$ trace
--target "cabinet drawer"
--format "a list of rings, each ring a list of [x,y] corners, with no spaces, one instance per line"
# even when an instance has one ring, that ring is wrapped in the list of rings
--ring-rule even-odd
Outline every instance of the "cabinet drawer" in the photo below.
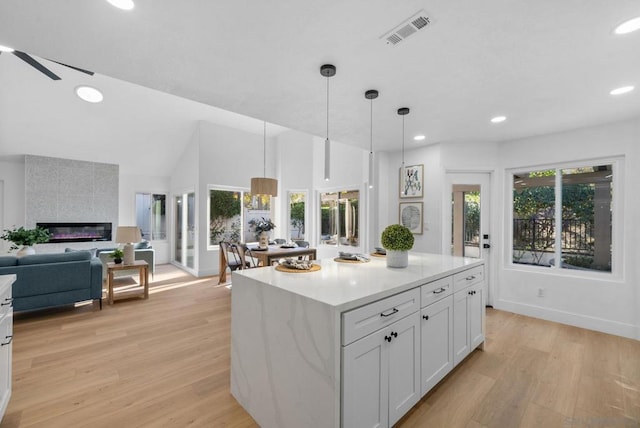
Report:
[[[453,286],[453,278],[450,276],[425,284],[421,286],[421,307],[424,307],[439,300],[452,294]]]
[[[418,310],[420,301],[420,289],[418,287],[407,291],[372,303],[342,314],[342,344],[346,345],[394,322]]]
[[[482,265],[454,274],[453,278],[454,288],[454,292],[475,284],[480,283],[484,280],[484,266]]]
[[[10,283],[6,283],[4,286],[0,287],[0,319],[6,315],[13,307],[11,296],[12,296],[12,286]]]

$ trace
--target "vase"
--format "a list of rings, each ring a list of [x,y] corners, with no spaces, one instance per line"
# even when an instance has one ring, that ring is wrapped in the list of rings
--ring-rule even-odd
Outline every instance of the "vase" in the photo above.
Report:
[[[16,255],[19,257],[36,254],[35,248],[32,246],[23,246],[17,253]]]
[[[268,246],[269,240],[269,236],[268,232],[264,231],[259,234],[259,248],[267,248]]]
[[[386,257],[387,267],[396,268],[406,268],[408,265],[408,251],[386,250]]]
[[[123,258],[114,258],[114,263],[117,264],[121,264],[123,260],[121,259]]]

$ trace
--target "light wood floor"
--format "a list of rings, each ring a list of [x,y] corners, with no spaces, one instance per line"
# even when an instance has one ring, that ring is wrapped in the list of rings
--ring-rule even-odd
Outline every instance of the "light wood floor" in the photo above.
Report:
[[[230,291],[217,283],[217,278],[194,278],[168,265],[160,266],[153,281],[149,300],[125,300],[95,312],[90,306],[15,316],[13,359],[13,395],[1,427],[117,427],[254,427],[255,423],[229,393]],[[637,427],[640,417],[640,342],[494,310],[487,310],[487,345],[484,352],[476,351],[415,407],[398,425],[404,427]]]

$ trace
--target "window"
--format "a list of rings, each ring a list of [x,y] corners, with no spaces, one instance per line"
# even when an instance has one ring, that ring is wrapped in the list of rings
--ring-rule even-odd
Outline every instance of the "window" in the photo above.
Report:
[[[513,263],[567,269],[612,272],[613,176],[613,164],[586,166],[531,171],[513,174],[513,244],[512,259]]]
[[[320,239],[320,243],[326,245],[353,246],[359,246],[359,190],[350,190],[342,192],[328,192],[320,194],[321,234]]]
[[[270,196],[256,195],[239,190],[209,189],[209,246],[218,245],[221,240],[232,242],[257,242],[257,237],[251,229],[249,222],[253,219],[262,217],[270,218]]]
[[[136,225],[140,228],[143,240],[166,240],[166,195],[162,194],[136,193]]]
[[[288,238],[291,240],[305,240],[306,232],[305,234],[306,214],[306,198],[307,196],[306,192],[289,192],[289,225]]]

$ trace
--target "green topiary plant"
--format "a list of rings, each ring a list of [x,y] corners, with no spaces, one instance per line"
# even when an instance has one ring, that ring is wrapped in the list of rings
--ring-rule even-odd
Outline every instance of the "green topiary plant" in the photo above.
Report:
[[[414,236],[408,228],[399,224],[394,224],[386,227],[382,233],[381,238],[381,244],[385,249],[395,251],[407,251],[413,248],[414,241]]]
[[[34,229],[25,229],[24,227],[14,228],[10,230],[5,229],[3,234],[0,237],[0,239],[12,242],[11,251],[19,248],[22,246],[31,246],[35,244],[48,242],[50,237],[48,230],[37,227]]]

